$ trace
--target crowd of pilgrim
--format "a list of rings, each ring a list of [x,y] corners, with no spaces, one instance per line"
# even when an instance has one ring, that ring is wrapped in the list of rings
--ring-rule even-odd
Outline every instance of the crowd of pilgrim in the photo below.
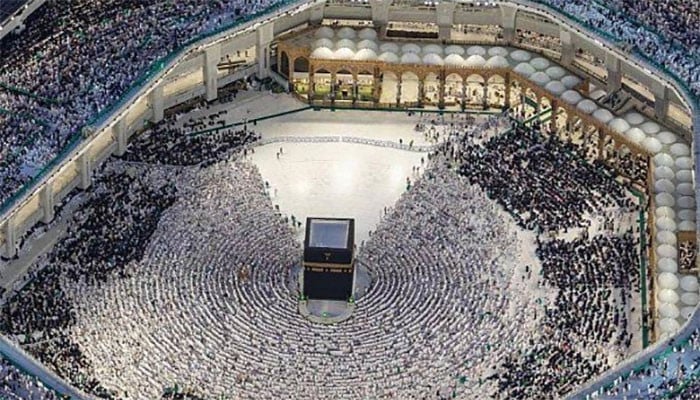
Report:
[[[25,374],[16,367],[6,360],[0,357],[0,397],[4,400],[54,400],[59,398],[55,393],[45,387],[40,381]]]

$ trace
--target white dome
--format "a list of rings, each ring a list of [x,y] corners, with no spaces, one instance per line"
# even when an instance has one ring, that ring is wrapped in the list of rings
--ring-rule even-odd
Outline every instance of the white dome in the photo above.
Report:
[[[546,73],[539,71],[541,72],[536,72],[529,76],[529,79],[536,84],[540,86],[543,86],[551,80],[551,79]]]
[[[603,97],[607,95],[607,92],[601,89],[599,89],[590,93],[589,96],[596,101]],[[568,76],[562,79],[563,80],[569,77]]]
[[[673,157],[668,154],[664,153],[659,153],[653,157],[655,166],[665,166],[672,167],[675,165]]]
[[[686,209],[694,209],[695,207],[695,198],[692,196],[682,196],[677,199],[677,204],[679,208]]]
[[[674,246],[667,244],[661,244],[656,248],[656,252],[657,254],[660,258],[664,258],[677,259],[677,250]]]
[[[378,60],[388,63],[399,63],[400,60],[397,54],[393,52],[387,51],[379,55]]]
[[[611,112],[606,109],[602,108],[600,108],[593,112],[593,117],[602,123],[606,124],[611,121],[614,117],[614,116]]]
[[[450,45],[444,48],[444,53],[447,55],[454,54],[462,56],[466,53],[465,49],[461,46],[454,45]]]
[[[657,206],[655,212],[655,216],[658,218],[666,217],[672,219],[676,218],[675,217],[675,213],[674,209],[668,206]]]
[[[690,183],[679,183],[676,187],[676,192],[680,194],[686,196],[690,196],[694,194],[693,185]]]
[[[366,49],[370,49],[376,52],[380,49],[377,43],[373,40],[365,39],[357,43],[356,48],[358,50]]]
[[[422,51],[424,55],[430,54],[433,53],[438,55],[442,55],[443,53],[443,48],[440,46],[436,44],[428,44],[424,46],[423,45]]]
[[[446,65],[456,67],[461,67],[463,66],[465,61],[464,59],[461,55],[454,53],[452,53],[447,55],[444,59],[445,66]]]
[[[697,305],[700,300],[700,295],[697,294],[699,293],[690,292],[686,292],[682,294],[680,298],[681,302],[685,305],[693,306]],[[681,279],[681,287],[683,283]]]
[[[480,55],[470,55],[465,61],[464,65],[467,67],[471,68],[482,67],[486,64],[486,60]]]
[[[659,320],[659,327],[661,332],[670,334],[675,333],[680,327],[680,325],[675,318],[664,318]]]
[[[592,100],[588,99],[583,99],[585,100],[580,101],[576,106],[579,110],[587,114],[590,114],[594,112],[598,107]]]
[[[625,120],[631,125],[638,125],[644,122],[645,118],[640,114],[636,112],[628,112],[624,117]]]
[[[553,79],[559,79],[563,78],[566,74],[566,70],[558,66],[554,66],[547,68],[545,72],[548,75]]]
[[[678,230],[681,231],[690,231],[695,232],[697,227],[695,222],[693,221],[681,221],[678,225]]]
[[[665,303],[663,303],[659,305],[658,309],[659,313],[662,318],[678,318],[680,314],[680,310],[678,308],[675,304]]]
[[[357,37],[363,40],[376,40],[377,38],[377,33],[374,29],[370,28],[364,28],[360,30]]]
[[[498,56],[505,57],[510,53],[505,48],[498,46],[494,47],[490,47],[492,48],[488,49],[487,54],[490,56]]]
[[[691,170],[689,169],[681,169],[676,172],[675,177],[676,178],[678,182],[687,183],[692,183],[693,181],[693,175]]]
[[[641,143],[645,138],[646,137],[644,133],[641,129],[637,128],[631,128],[624,132],[624,133],[626,137],[635,143]]]
[[[623,119],[621,118],[615,118],[609,122],[608,125],[610,128],[620,133],[623,133],[630,129],[630,125]]]
[[[372,61],[377,59],[377,55],[375,51],[369,48],[364,48],[356,52],[353,59],[355,60],[362,61]]]
[[[408,43],[401,46],[401,50],[403,54],[410,53],[419,54],[421,50],[421,48],[416,44],[412,43]]]
[[[416,53],[409,52],[402,54],[400,62],[403,64],[421,64],[422,60],[421,59]]]
[[[650,121],[648,121],[640,126],[641,129],[646,133],[651,135],[656,134],[661,130],[661,128],[657,123]]]
[[[334,47],[334,43],[331,39],[325,38],[320,38],[315,41],[312,46],[312,50],[314,50],[320,48],[325,47],[330,49]]]
[[[515,50],[510,53],[510,57],[514,60],[520,62],[529,61],[532,57],[532,56],[529,52],[522,50]]]
[[[682,143],[676,143],[672,145],[671,144],[670,150],[671,154],[678,157],[683,156],[687,156],[690,154],[690,150],[688,146],[686,144]]]
[[[494,56],[493,56],[486,62],[485,66],[488,68],[505,68],[509,66],[509,64],[507,60],[504,56],[498,55]]]
[[[581,83],[581,79],[573,75],[568,75],[562,78],[561,77],[561,81],[568,89],[572,89]],[[591,98],[595,99],[600,98],[595,96],[596,92],[593,92],[593,94],[591,94]],[[603,97],[605,94],[605,92],[603,92]]]
[[[382,43],[379,47],[379,51],[383,53],[384,52],[391,52],[397,54],[399,53],[400,49],[398,45],[394,43]]]
[[[531,60],[530,63],[535,69],[540,70],[544,70],[549,67],[550,63],[547,59],[540,57]]]
[[[323,38],[332,39],[335,35],[335,33],[333,29],[329,27],[325,26],[323,26],[316,30],[315,34],[313,35],[317,38]]]
[[[687,307],[682,307],[680,313],[681,311],[681,317],[685,319],[690,319],[695,311],[696,307],[694,306],[685,306]]]
[[[680,210],[678,214],[680,220],[695,221],[696,219],[696,211],[694,210],[690,210],[686,209],[684,210]]]
[[[684,276],[680,279],[680,286],[684,291],[691,292],[697,292],[699,288],[698,279],[696,276],[688,275]]]
[[[531,75],[536,71],[534,67],[528,63],[523,62],[523,63],[518,64],[513,70],[517,73],[526,77],[528,77]]]
[[[675,231],[676,227],[676,223],[673,219],[666,217],[661,217],[663,218],[658,218],[655,222],[658,229],[668,231]],[[667,203],[668,196],[673,200],[673,196],[667,193],[661,193],[656,195],[657,203],[658,204],[662,203],[662,201],[659,201],[663,195],[663,203]],[[672,207],[672,205],[668,205],[668,207]]]
[[[357,37],[357,33],[353,28],[347,27],[342,27],[337,31],[336,36],[337,38],[342,39],[354,39]]]
[[[676,176],[672,168],[665,166],[661,166],[654,169],[654,177],[658,179],[672,179]]]
[[[677,157],[675,160],[675,166],[679,169],[692,169],[693,167],[693,162],[691,158],[687,156],[680,156],[682,157]]]
[[[326,47],[321,47],[316,49],[310,54],[310,58],[317,59],[332,59],[334,58],[334,54],[332,50]]]
[[[466,51],[469,56],[476,55],[482,56],[486,55],[486,51],[483,47],[479,46],[469,46]]]
[[[675,186],[670,180],[666,179],[658,179],[654,184],[655,193],[671,193],[671,194],[675,192]]]
[[[653,154],[657,154],[658,153],[662,150],[663,146],[661,142],[657,139],[652,137],[648,137],[643,140],[642,144],[644,147],[646,149]]]
[[[356,46],[355,42],[349,39],[339,39],[335,44],[335,50],[344,49],[349,49],[355,52]]]
[[[568,90],[561,95],[562,100],[567,103],[573,105],[577,104],[580,100],[581,102],[582,97],[579,92],[578,92],[574,90]]]
[[[337,60],[352,60],[354,57],[355,52],[349,48],[340,48],[334,52],[333,58]]]
[[[674,290],[678,288],[679,284],[679,281],[676,275],[672,273],[663,272],[658,275],[658,279],[659,285],[662,289],[670,289]]]
[[[676,260],[668,258],[663,258],[658,261],[658,267],[661,272],[677,273],[678,267]],[[662,231],[662,232],[671,234],[671,232],[666,231]]]
[[[545,89],[554,94],[558,96],[562,94],[563,92],[567,90],[565,86],[559,81],[550,81],[545,85]]]
[[[658,296],[657,296],[660,302],[671,303],[676,303],[679,301],[679,297],[675,290],[665,289],[663,289],[658,292]]]
[[[444,62],[441,56],[435,53],[429,53],[424,56],[422,60],[424,64],[429,65],[444,65]]]
[[[676,136],[672,133],[668,131],[662,131],[657,134],[656,137],[662,144],[667,145],[675,143],[677,140]]]

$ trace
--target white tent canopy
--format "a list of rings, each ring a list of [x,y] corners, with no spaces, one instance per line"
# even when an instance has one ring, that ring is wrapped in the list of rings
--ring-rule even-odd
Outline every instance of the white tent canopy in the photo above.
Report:
[[[590,114],[594,112],[598,107],[592,100],[588,99],[584,99],[577,104],[577,109],[587,114]]]
[[[679,208],[686,209],[694,209],[695,207],[695,198],[692,196],[680,196],[677,200],[677,204]]]
[[[488,68],[505,68],[509,66],[509,64],[506,58],[500,55],[497,55],[492,57],[486,62],[485,66]]]
[[[665,166],[660,166],[654,169],[654,174],[655,178],[660,179],[673,179],[675,175],[675,174],[672,168]]]
[[[675,143],[677,140],[676,136],[672,133],[668,131],[662,131],[657,134],[656,137],[662,144],[667,145]]]
[[[360,50],[354,55],[354,60],[365,61],[369,61],[376,60],[377,56],[376,52],[372,49],[368,48],[364,48]]]
[[[471,68],[476,67],[481,67],[485,65],[486,64],[486,60],[480,55],[470,55],[465,61],[464,65]]]
[[[463,66],[465,62],[464,58],[460,55],[455,53],[452,53],[447,55],[444,59],[444,64],[450,66],[459,67]]]
[[[678,229],[681,231],[696,231],[697,226],[695,222],[693,221],[681,221],[678,225]]]
[[[600,108],[593,112],[593,117],[599,121],[603,123],[607,123],[612,120],[614,116],[609,110],[602,108]]]
[[[568,90],[561,95],[562,100],[569,104],[573,105],[579,103],[577,102],[581,101],[582,97],[580,93],[574,90]]]
[[[655,193],[671,193],[671,194],[675,192],[675,186],[672,181],[671,181],[667,179],[659,179],[654,183],[654,187]]]
[[[641,143],[645,138],[646,137],[644,133],[641,129],[634,127],[625,131],[625,136],[632,141],[636,143]]]
[[[460,55],[460,56],[464,55],[466,51],[465,50],[462,46],[452,45],[448,46],[444,48],[444,53],[447,55],[453,54]]]
[[[335,35],[335,33],[333,29],[329,27],[325,26],[323,26],[316,30],[315,34],[313,35],[317,38],[325,38],[332,39]]]
[[[522,50],[516,50],[510,53],[510,57],[514,60],[519,62],[528,61],[532,58],[532,56],[529,52]]]
[[[329,48],[329,49],[334,48],[335,44],[334,43],[331,39],[325,38],[319,38],[314,42],[312,46],[312,50],[313,50],[324,47]]]
[[[675,333],[680,327],[680,325],[676,319],[672,318],[664,318],[659,320],[659,327],[661,332],[664,333],[670,333],[668,334]]]
[[[680,210],[678,214],[678,216],[680,220],[684,220],[695,221],[696,219],[696,211],[694,210],[689,210],[685,209],[687,210]]]
[[[663,166],[674,167],[674,161],[673,157],[666,153],[659,153],[653,157],[654,162],[655,166]]]
[[[658,279],[659,285],[662,289],[676,289],[679,285],[679,281],[676,275],[672,273],[663,272],[658,275]]]
[[[365,40],[376,40],[377,38],[377,33],[374,29],[370,28],[364,28],[358,32],[358,38]]]
[[[690,306],[694,306],[697,305],[700,300],[700,295],[697,293],[690,291],[684,293],[680,296],[680,300],[682,304]],[[681,287],[683,282],[681,279]]]
[[[504,48],[499,46],[495,46],[488,49],[487,54],[491,56],[500,56],[504,57],[508,55],[510,53]]]
[[[667,258],[662,258],[657,262],[658,268],[661,272],[666,272],[675,273],[679,270],[678,269],[677,261],[673,259]],[[671,232],[665,231],[662,232],[669,233]]]
[[[680,314],[680,310],[678,308],[675,304],[665,303],[663,303],[659,305],[658,309],[659,313],[662,318],[678,318]]]
[[[346,48],[354,51],[356,49],[356,45],[355,42],[349,39],[341,39],[336,42],[335,47],[336,50],[342,49]]]
[[[568,75],[561,78],[562,83],[569,89],[572,89],[581,83],[581,79],[573,75]],[[591,98],[595,99],[599,97],[594,97],[595,91],[592,95],[591,93]],[[603,97],[605,95],[604,91],[603,93]]]
[[[667,244],[662,244],[658,246],[657,245],[656,252],[659,257],[665,258],[676,259],[677,259],[677,251],[675,247]]]
[[[377,43],[373,40],[368,39],[364,39],[357,43],[356,47],[358,50],[365,49],[370,49],[376,52],[377,51],[379,50],[379,47]]]
[[[659,231],[656,235],[657,242],[662,245],[670,245],[674,246],[677,242],[677,240],[676,235],[671,232],[667,231]]]
[[[624,119],[620,118],[615,118],[609,122],[608,125],[610,128],[618,132],[623,133],[630,129],[630,126]]]
[[[648,121],[648,122],[643,123],[640,127],[644,132],[651,135],[656,134],[661,130],[661,127],[656,123],[652,121]]]
[[[539,71],[541,72],[536,72],[531,75],[530,75],[529,79],[536,84],[540,86],[543,86],[551,80],[551,79],[546,73]]]
[[[683,143],[676,143],[672,145],[671,144],[670,150],[671,154],[678,157],[684,156],[688,156],[690,154],[690,150],[689,146]]]
[[[428,54],[432,53],[440,55],[444,54],[443,53],[443,47],[439,45],[435,44],[428,44],[424,46],[423,46],[422,50],[423,54]]]
[[[682,194],[680,195],[690,196],[694,194],[693,185],[690,183],[681,183],[677,184],[676,189],[677,193]]]
[[[334,54],[333,58],[337,60],[350,60],[354,58],[355,53],[352,49],[348,48],[340,48],[334,52]]]
[[[671,303],[677,303],[679,299],[679,297],[675,290],[665,289],[663,289],[658,292],[658,296],[657,296],[660,302]]]
[[[467,54],[471,56],[472,55],[478,55],[482,56],[486,55],[486,51],[483,47],[479,46],[470,46],[467,50]]]
[[[655,212],[655,216],[658,218],[666,217],[671,219],[675,218],[675,212],[673,208],[666,206],[657,206]]]
[[[357,33],[353,28],[349,27],[342,27],[337,31],[336,36],[341,39],[354,39],[357,37]]]
[[[687,156],[680,156],[682,157],[677,157],[675,160],[675,166],[679,169],[692,169],[693,167],[693,159]]]
[[[693,175],[691,170],[689,169],[681,169],[676,172],[675,177],[679,183],[680,182],[685,183],[689,183],[693,182]]]
[[[422,60],[424,64],[429,65],[444,65],[444,62],[441,56],[437,54],[433,53],[429,53],[424,56]]]
[[[644,122],[645,119],[644,116],[636,112],[628,112],[624,117],[625,120],[631,125],[638,125]]]
[[[545,89],[552,93],[556,95],[560,95],[565,91],[567,90],[565,86],[559,81],[550,81],[545,85]]]
[[[699,288],[698,279],[696,276],[688,275],[684,276],[680,279],[680,284],[681,288],[685,291],[692,292],[697,292]]]
[[[590,97],[596,101],[603,97],[607,95],[607,93],[603,90],[599,89],[590,93]],[[565,80],[570,77],[568,76],[564,78],[563,77],[562,81],[566,81]]]
[[[421,64],[422,61],[420,57],[415,53],[409,52],[405,52],[401,57],[400,63],[405,64]]]
[[[559,79],[563,78],[566,74],[566,70],[558,66],[554,66],[547,68],[545,72],[548,75],[553,79]]]
[[[531,60],[530,63],[535,69],[540,70],[545,70],[550,64],[550,63],[547,59],[540,57]]]
[[[379,51],[383,53],[384,52],[391,52],[397,54],[401,51],[398,45],[394,43],[389,42],[387,43],[382,43],[379,47]]]
[[[536,71],[534,67],[528,63],[523,62],[523,63],[518,64],[514,69],[515,72],[522,75],[526,77],[528,77],[534,73]]]
[[[410,53],[419,54],[421,51],[421,47],[416,44],[412,43],[408,43],[401,46],[401,50],[403,54]]]
[[[310,54],[310,58],[319,59],[332,59],[334,58],[334,54],[332,50],[326,47],[320,47],[316,49]]]

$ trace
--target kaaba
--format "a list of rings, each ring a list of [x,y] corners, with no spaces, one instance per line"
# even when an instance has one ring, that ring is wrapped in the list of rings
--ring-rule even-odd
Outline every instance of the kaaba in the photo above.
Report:
[[[303,276],[302,289],[304,297],[308,299],[348,301],[352,295],[354,279],[354,220],[346,218],[319,218],[309,217],[306,222],[303,262]]]

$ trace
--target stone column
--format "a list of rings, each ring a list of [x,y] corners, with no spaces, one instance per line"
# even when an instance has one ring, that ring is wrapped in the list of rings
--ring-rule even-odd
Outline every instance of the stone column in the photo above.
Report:
[[[382,76],[379,67],[375,67],[373,71],[373,101],[376,105],[380,100],[380,93],[382,81]]]
[[[575,55],[576,50],[573,42],[573,38],[571,32],[563,28],[560,31],[560,38],[562,50],[561,53],[561,59],[560,61],[563,66],[568,67],[572,65]]]
[[[605,61],[607,73],[607,90],[609,94],[620,89],[622,84],[621,62],[619,58],[611,52],[606,53]]]
[[[510,108],[511,86],[511,77],[510,72],[507,72],[505,78],[505,84],[504,101],[504,105],[506,108]]]
[[[464,77],[462,81],[461,94],[461,105],[462,109],[466,109],[467,99],[467,89],[468,85],[466,77],[465,79]]]
[[[80,189],[84,190],[88,189],[91,185],[92,175],[92,162],[87,151],[86,151],[80,155],[77,160],[78,173],[80,178],[79,185],[78,185]]]
[[[456,3],[450,2],[439,2],[436,8],[436,19],[438,27],[439,37],[440,40],[451,40],[451,35],[452,28],[454,21],[454,11],[456,7]]]
[[[153,114],[152,115],[152,122],[157,123],[163,120],[164,116],[164,108],[163,89],[163,85],[159,85],[152,89],[149,96]]]
[[[206,100],[210,102],[214,100],[218,97],[218,64],[220,60],[220,44],[216,44],[205,48],[203,56],[203,62],[202,66]]]
[[[401,102],[402,84],[402,75],[398,75],[397,80],[397,85],[396,104],[398,106],[400,106]]]
[[[54,219],[55,213],[54,207],[55,203],[54,195],[53,190],[53,186],[52,182],[47,181],[41,190],[39,194],[39,199],[42,211],[42,222],[46,224],[50,223]]]
[[[389,9],[393,0],[370,0],[370,4],[372,16],[372,21],[374,26],[377,30],[380,38],[385,36],[389,18]]]
[[[5,243],[5,255],[7,258],[11,258],[15,257],[17,253],[16,242],[16,230],[17,228],[14,216],[11,216],[6,220],[4,229]]]
[[[484,83],[483,90],[483,108],[486,110],[488,108],[490,103],[489,104],[488,93],[489,95],[488,88],[488,81],[487,79]]]
[[[335,105],[336,95],[337,74],[335,71],[331,72],[331,79],[330,77],[331,83],[330,87],[331,89],[331,101],[332,105]]]
[[[501,13],[501,26],[503,29],[504,41],[508,44],[514,44],[516,37],[516,26],[515,28],[516,20],[517,8],[506,4],[500,4],[499,8]]]
[[[256,48],[257,74],[258,78],[263,79],[269,76],[270,70],[270,44],[272,43],[274,36],[274,22],[269,22],[259,26],[256,30]],[[291,68],[293,72],[293,64]]]
[[[418,105],[421,106],[424,104],[425,91],[424,84],[424,80],[419,77],[418,86]]]
[[[309,85],[307,93],[307,97],[310,105],[311,103],[312,105],[314,95],[315,93],[315,74],[311,68],[310,67],[309,74]]]
[[[557,100],[553,99],[551,102],[552,114],[551,113],[552,116],[550,120],[550,129],[554,135],[557,131],[558,108],[558,104]]]
[[[651,86],[651,90],[654,96],[654,105],[655,115],[658,119],[663,121],[666,117],[668,113],[669,104],[668,95],[668,87],[662,83],[657,81],[653,81]]]
[[[116,142],[116,147],[114,155],[118,156],[122,156],[125,152],[127,147],[127,130],[126,117],[121,117],[115,124],[112,128],[114,137]]]
[[[438,108],[443,109],[445,106],[445,102],[446,80],[446,76],[444,71],[441,71],[438,76]]]

